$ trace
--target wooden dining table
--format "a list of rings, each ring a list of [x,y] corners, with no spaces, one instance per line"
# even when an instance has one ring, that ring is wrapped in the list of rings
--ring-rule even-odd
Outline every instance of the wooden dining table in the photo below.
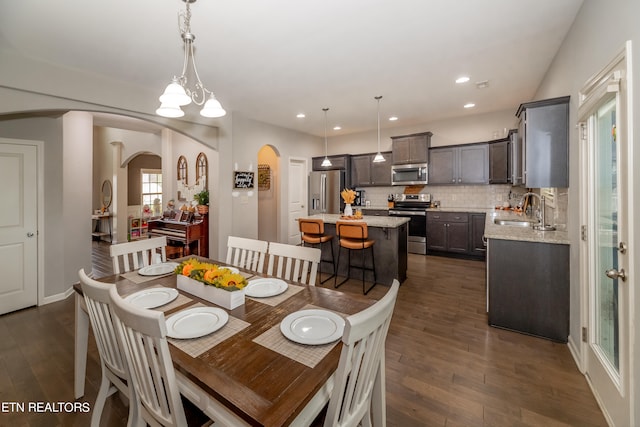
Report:
[[[182,393],[210,416],[217,417],[219,424],[268,426],[307,425],[328,400],[332,386],[333,375],[338,365],[342,344],[340,340],[320,346],[298,344],[284,338],[278,327],[287,315],[305,309],[326,309],[345,317],[371,306],[375,300],[359,295],[345,293],[330,289],[289,282],[289,286],[284,294],[269,298],[245,298],[245,303],[232,310],[226,310],[229,316],[228,323],[209,337],[186,340],[169,339],[172,358]],[[76,399],[84,395],[89,321],[83,306],[82,291],[78,283],[76,290],[75,389]],[[176,274],[149,277],[130,272],[98,279],[116,285],[121,296],[154,286],[177,288]],[[211,303],[181,290],[178,299],[167,305],[168,309],[156,308],[165,311],[165,317],[197,305],[216,306]],[[268,276],[240,270],[249,280]],[[225,264],[212,260],[205,260],[220,265]]]

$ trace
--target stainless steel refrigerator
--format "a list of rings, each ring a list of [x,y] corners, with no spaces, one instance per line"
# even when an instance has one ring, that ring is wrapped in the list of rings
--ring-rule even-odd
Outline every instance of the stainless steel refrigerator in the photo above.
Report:
[[[345,171],[341,170],[331,170],[329,171],[314,171],[309,174],[309,214],[329,213],[330,214],[340,214],[344,208],[344,203],[339,193],[345,188]]]

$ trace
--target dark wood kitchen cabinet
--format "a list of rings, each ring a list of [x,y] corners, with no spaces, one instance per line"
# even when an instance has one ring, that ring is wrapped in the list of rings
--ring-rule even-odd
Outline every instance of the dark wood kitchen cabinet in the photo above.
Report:
[[[470,230],[469,241],[469,254],[475,256],[484,258],[486,253],[486,248],[484,236],[485,222],[485,213],[469,213]]]
[[[391,137],[392,141],[392,160],[393,164],[408,164],[429,163],[429,150],[432,133],[430,132],[400,136]]]
[[[351,155],[351,185],[354,187],[377,186],[391,186],[391,162],[392,156],[391,152],[382,152],[385,162],[373,163],[375,153],[355,155]]]
[[[569,245],[496,239],[489,239],[487,257],[488,299],[489,325],[566,343],[568,339],[569,327]]]
[[[489,184],[502,184],[511,182],[511,143],[509,138],[499,140],[489,141]]]
[[[569,96],[521,104],[516,114],[519,118],[518,139],[523,151],[524,186],[530,188],[558,187],[563,188],[569,188]]]
[[[427,251],[445,252],[463,254],[467,254],[469,250],[469,217],[468,213],[449,212],[427,212]]]
[[[446,185],[462,185],[489,184],[489,148],[487,143],[478,143],[453,146],[430,148],[429,180],[429,184]]]

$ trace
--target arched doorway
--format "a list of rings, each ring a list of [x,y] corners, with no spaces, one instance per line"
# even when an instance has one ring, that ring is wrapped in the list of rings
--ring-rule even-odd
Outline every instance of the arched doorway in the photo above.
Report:
[[[273,146],[269,145],[265,145],[258,151],[258,175],[257,179],[258,199],[258,239],[266,241],[279,242],[279,202],[280,198],[279,183],[279,175],[280,159],[279,154]]]

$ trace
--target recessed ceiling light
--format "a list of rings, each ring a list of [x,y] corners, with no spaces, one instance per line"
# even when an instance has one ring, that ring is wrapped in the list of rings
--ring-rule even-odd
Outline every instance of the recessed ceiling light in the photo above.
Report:
[[[475,104],[473,103],[468,103],[464,105],[464,108],[471,108],[475,107]]]
[[[392,116],[387,120],[392,121],[397,121],[398,119],[398,117],[394,116]]]
[[[466,76],[463,76],[456,79],[455,83],[460,84],[468,82],[470,79],[470,78]]]
[[[342,129],[341,126],[336,126],[332,129],[335,130],[341,130]]]
[[[304,118],[307,116],[303,113],[299,113],[295,116],[298,118]]]

